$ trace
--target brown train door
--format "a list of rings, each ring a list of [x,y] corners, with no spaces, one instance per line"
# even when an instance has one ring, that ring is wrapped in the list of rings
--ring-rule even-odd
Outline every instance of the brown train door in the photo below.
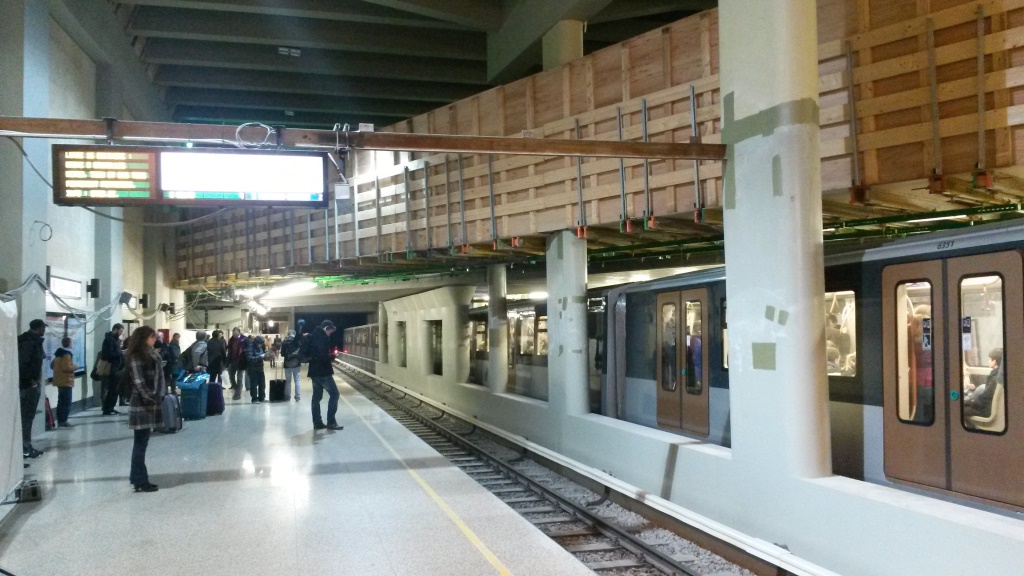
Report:
[[[882,272],[884,461],[886,477],[1024,507],[1024,492],[1017,486],[1024,469],[1024,432],[1007,425],[1007,418],[1023,412],[1024,396],[1013,392],[1024,386],[1020,378],[1022,358],[1005,345],[1022,339],[1022,268],[1020,252],[1001,253],[889,266]],[[990,395],[973,397],[988,388]],[[987,410],[977,410],[983,398]]]
[[[703,326],[707,325],[708,308],[706,289],[658,294],[657,302],[658,311],[656,368],[657,398],[657,420],[659,426],[683,430],[698,435],[707,436],[709,432],[709,405],[707,349],[703,344]]]
[[[949,339],[947,357],[951,359],[950,384],[945,393],[950,401],[950,490],[1017,506],[1024,507],[1024,429],[1015,421],[1024,415],[1024,360],[1020,343],[1024,337],[1024,268],[1021,252],[1009,251],[985,255],[950,259],[947,263],[948,332],[956,336]]]

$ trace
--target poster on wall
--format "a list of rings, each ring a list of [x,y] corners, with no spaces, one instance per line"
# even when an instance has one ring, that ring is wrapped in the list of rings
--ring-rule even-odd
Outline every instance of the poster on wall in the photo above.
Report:
[[[43,371],[44,380],[48,382],[52,380],[53,372],[51,365],[56,350],[60,348],[62,338],[66,336],[72,339],[73,362],[79,367],[76,376],[82,375],[85,370],[86,349],[85,345],[86,333],[84,319],[70,315],[48,312],[45,319],[46,327],[43,344],[45,356]]]

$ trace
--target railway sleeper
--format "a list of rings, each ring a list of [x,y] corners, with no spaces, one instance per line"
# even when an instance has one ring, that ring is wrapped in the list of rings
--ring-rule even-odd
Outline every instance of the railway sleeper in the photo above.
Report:
[[[571,516],[562,515],[548,518],[530,519],[526,519],[530,522],[535,525],[555,524],[564,523],[579,523],[580,520]],[[530,511],[519,511],[523,513]]]
[[[584,564],[589,568],[595,571],[602,570],[621,569],[647,566],[648,564],[641,561],[630,559],[621,559],[619,560],[603,561],[588,563]]]
[[[622,546],[611,541],[608,542],[565,546],[564,549],[572,554],[592,552],[610,552],[614,551],[625,550]]]
[[[550,538],[555,539],[588,536],[597,536],[601,535],[595,530],[589,529],[573,529],[575,530],[557,531],[542,530],[543,533]]]
[[[540,497],[528,497],[524,498],[520,498],[504,499],[502,501],[506,504],[520,504],[538,502],[545,502],[546,500]]]

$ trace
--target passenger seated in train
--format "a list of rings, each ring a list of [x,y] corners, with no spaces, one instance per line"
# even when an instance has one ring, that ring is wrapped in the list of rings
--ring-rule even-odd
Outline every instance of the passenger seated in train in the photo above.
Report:
[[[841,362],[842,356],[839,350],[831,340],[826,341],[826,350],[827,372],[830,375],[838,375],[842,373],[842,367]]]
[[[963,404],[964,416],[969,417],[973,416],[985,418],[990,416],[993,408],[992,400],[998,386],[1004,385],[1002,368],[1003,354],[1003,348],[995,348],[989,354],[989,362],[992,369],[985,382],[969,393],[965,398]],[[965,389],[972,384],[965,384]]]

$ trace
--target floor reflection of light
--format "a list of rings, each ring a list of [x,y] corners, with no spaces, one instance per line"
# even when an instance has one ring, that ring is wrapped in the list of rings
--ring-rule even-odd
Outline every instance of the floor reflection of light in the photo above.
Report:
[[[270,478],[272,485],[286,489],[294,496],[296,506],[307,506],[309,502],[309,477],[298,470],[295,460],[289,452],[280,452],[271,459],[270,468]]]
[[[243,459],[241,466],[242,470],[250,474],[255,474],[256,468],[253,460],[250,455],[246,455]]]

